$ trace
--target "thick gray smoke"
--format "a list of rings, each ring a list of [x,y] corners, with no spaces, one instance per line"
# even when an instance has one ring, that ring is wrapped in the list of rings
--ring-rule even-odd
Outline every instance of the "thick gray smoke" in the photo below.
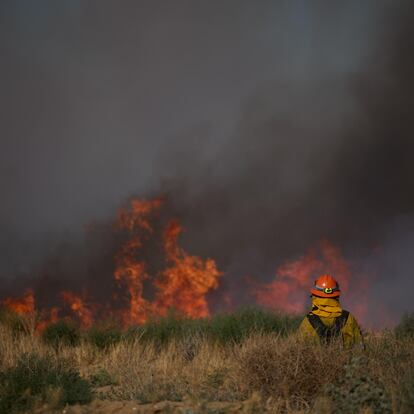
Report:
[[[409,291],[414,287],[410,274],[414,264],[410,250],[414,237],[414,193],[410,186],[414,173],[413,155],[414,33],[412,25],[414,8],[409,1],[293,2],[192,2],[125,2],[122,7],[112,2],[26,2],[4,1],[0,7],[0,47],[4,57],[1,69],[2,95],[0,99],[2,152],[0,185],[3,196],[0,211],[2,272],[14,287],[26,284],[23,274],[36,278],[39,291],[54,291],[83,279],[95,286],[97,278],[110,279],[113,241],[105,225],[93,239],[82,239],[83,225],[95,220],[105,221],[128,196],[166,195],[172,213],[180,218],[185,226],[184,245],[190,252],[214,258],[226,275],[221,284],[242,302],[250,301],[243,287],[243,277],[269,281],[278,265],[302,255],[322,237],[341,247],[356,271],[376,274],[373,297],[389,310],[391,319],[412,308]]]
[[[354,271],[376,274],[375,281],[370,288],[376,301],[386,303],[391,318],[405,310],[412,310],[411,298],[413,261],[409,252],[413,243],[414,197],[411,185],[414,174],[414,134],[412,97],[414,93],[414,29],[410,22],[414,15],[414,7],[405,2],[405,7],[391,8],[391,13],[373,45],[370,56],[354,76],[342,79],[335,76],[287,86],[276,82],[246,105],[232,138],[216,157],[199,169],[200,162],[192,156],[195,148],[188,149],[188,157],[178,163],[176,154],[171,162],[179,165],[180,184],[171,191],[178,203],[178,209],[191,228],[188,245],[221,260],[223,267],[236,274],[270,275],[278,262],[303,254],[318,239],[325,237],[343,248],[346,256],[355,264]],[[342,99],[352,99],[351,110],[345,113]],[[236,277],[231,282],[233,291],[239,292],[240,281]]]

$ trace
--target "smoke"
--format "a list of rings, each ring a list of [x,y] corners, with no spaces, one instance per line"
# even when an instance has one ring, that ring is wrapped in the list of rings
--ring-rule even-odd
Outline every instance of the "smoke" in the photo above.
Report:
[[[412,118],[414,31],[411,24],[414,8],[410,2],[350,2],[328,6],[325,2],[227,2],[221,6],[181,1],[172,6],[154,2],[126,3],[122,10],[110,3],[41,2],[28,14],[29,3],[3,2],[1,47],[6,57],[1,77],[4,88],[0,108],[6,116],[2,128],[1,189],[6,196],[1,208],[2,271],[14,287],[25,284],[22,275],[30,274],[47,297],[68,283],[75,288],[82,279],[86,289],[93,289],[97,280],[108,281],[96,294],[104,296],[111,288],[110,279],[115,241],[106,222],[118,205],[131,195],[142,197],[165,195],[172,213],[184,223],[184,248],[197,255],[214,258],[225,275],[220,282],[239,304],[252,301],[246,290],[247,280],[266,281],[273,279],[276,268],[287,260],[298,258],[323,237],[340,246],[356,272],[376,275],[372,287],[374,302],[382,302],[393,320],[410,307],[409,291],[414,287],[410,276],[414,194],[409,186],[414,175],[411,159],[414,148]],[[83,224],[96,221],[95,232],[82,239]],[[219,309],[220,297],[211,298]]]
[[[353,271],[373,275],[370,298],[375,303],[383,305],[389,320],[395,320],[404,311],[412,310],[409,291],[414,287],[410,274],[414,264],[411,257],[414,199],[411,183],[414,173],[412,158],[414,151],[413,129],[414,59],[411,51],[414,45],[414,31],[410,21],[414,16],[412,4],[405,3],[390,9],[390,14],[363,68],[346,80],[337,76],[289,85],[274,82],[246,104],[230,140],[218,155],[207,162],[192,158],[196,147],[189,146],[185,157],[173,156],[167,164],[174,172],[174,177],[166,187],[191,232],[185,240],[196,252],[214,257],[230,276],[226,279],[235,297],[243,297],[243,290],[240,286],[240,275],[268,280],[277,266],[287,259],[300,256],[319,239],[326,238],[342,248],[353,264]],[[383,322],[378,314],[369,318],[378,325]],[[348,108],[341,99],[352,99]],[[357,285],[350,288],[356,291],[364,287]]]

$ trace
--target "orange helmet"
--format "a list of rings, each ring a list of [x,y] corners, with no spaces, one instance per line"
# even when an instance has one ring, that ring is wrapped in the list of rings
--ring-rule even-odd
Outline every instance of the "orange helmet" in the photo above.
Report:
[[[320,297],[329,298],[340,297],[340,290],[338,282],[329,274],[324,274],[319,277],[315,282],[314,287],[310,291],[312,295]]]

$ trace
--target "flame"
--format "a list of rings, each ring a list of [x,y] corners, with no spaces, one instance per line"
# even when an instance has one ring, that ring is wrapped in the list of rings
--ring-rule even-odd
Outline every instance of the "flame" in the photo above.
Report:
[[[135,323],[142,324],[147,318],[147,316],[151,309],[151,305],[143,296],[143,283],[145,279],[148,279],[148,275],[145,272],[145,263],[137,261],[132,258],[126,256],[119,260],[118,267],[114,274],[115,279],[119,281],[123,281],[126,283],[129,296],[129,312],[123,314],[124,324],[130,324]]]
[[[91,326],[93,322],[93,317],[92,312],[86,305],[81,297],[69,291],[62,291],[61,294],[63,301],[70,306],[70,308],[79,320],[82,328],[87,328]]]
[[[36,329],[41,332],[49,323],[57,321],[63,308],[65,316],[68,310],[79,322],[82,328],[88,328],[100,317],[115,317],[121,320],[124,326],[144,323],[148,318],[165,315],[169,309],[175,309],[179,314],[192,318],[208,317],[210,313],[208,298],[210,293],[218,289],[222,274],[218,269],[214,260],[209,258],[205,259],[190,254],[181,247],[178,242],[183,229],[177,220],[167,220],[164,200],[159,198],[150,200],[133,199],[128,206],[119,210],[115,219],[113,227],[116,236],[123,240],[114,254],[114,267],[113,277],[119,289],[115,289],[105,305],[94,303],[90,294],[86,302],[85,295],[66,290],[60,292],[62,306],[49,309],[41,309],[37,313],[41,318]],[[251,283],[257,304],[282,311],[297,313],[305,311],[306,297],[316,278],[323,273],[330,273],[339,281],[342,292],[346,293],[351,282],[356,282],[356,277],[351,271],[340,250],[327,240],[323,240],[298,259],[284,263],[276,270],[274,279],[267,283]],[[35,312],[35,296],[29,288],[21,298],[8,298],[0,302],[3,306],[20,314],[30,314]],[[357,314],[365,316],[367,308],[365,294],[370,282],[365,276],[358,275],[359,294],[353,293],[350,301]],[[224,286],[219,296],[225,309],[233,309],[234,305],[231,296]],[[160,247],[162,258],[157,251],[155,261],[148,260],[152,250],[147,250],[148,242],[150,247]]]
[[[130,211],[123,209],[118,213],[118,219],[117,228],[121,230],[128,230],[131,234],[131,238],[124,243],[115,258],[116,266],[114,277],[117,281],[125,283],[129,294],[129,311],[123,313],[123,320],[126,325],[136,323],[140,324],[145,322],[149,314],[153,313],[153,307],[151,303],[143,297],[143,293],[144,281],[150,277],[146,272],[146,263],[136,258],[137,252],[143,245],[142,236],[154,232],[149,219],[151,214],[158,210],[162,204],[161,199],[157,199],[148,201],[132,200]]]
[[[28,314],[33,314],[35,310],[35,301],[33,291],[30,289],[28,289],[21,298],[7,298],[1,302],[3,306],[12,311],[16,313],[21,315]]]
[[[178,238],[182,231],[180,224],[175,220],[171,221],[167,226],[163,234],[163,241],[168,267],[154,276],[147,273],[147,267],[145,262],[137,258],[140,249],[143,245],[145,239],[154,232],[150,219],[154,212],[160,209],[163,202],[159,199],[150,201],[132,201],[130,210],[122,210],[118,216],[118,228],[131,232],[131,238],[124,243],[116,256],[117,267],[114,273],[115,280],[126,284],[129,297],[129,310],[123,314],[124,324],[143,323],[151,316],[165,315],[169,309],[173,308],[184,315],[192,318],[209,316],[209,311],[206,296],[208,292],[218,288],[218,280],[221,275],[212,259],[205,260],[188,254],[178,246]],[[150,301],[144,297],[144,281],[150,281],[155,291],[155,301]]]
[[[196,256],[191,256],[178,246],[178,238],[182,231],[180,224],[174,220],[169,223],[164,233],[164,243],[167,259],[171,266],[163,271],[160,278],[154,283],[158,291],[155,307],[164,315],[168,309],[173,308],[179,312],[189,317],[194,318],[206,317],[210,315],[206,295],[209,291],[217,289],[218,285],[218,281],[222,273],[218,271],[215,262],[211,259],[204,260]]]
[[[118,218],[117,227],[120,229],[125,229],[131,231],[138,229],[143,229],[152,232],[153,230],[149,220],[149,217],[152,213],[160,208],[163,202],[160,198],[150,200],[143,200],[133,199],[131,202],[131,207],[129,211],[125,209],[120,209],[118,213]]]
[[[113,276],[120,288],[125,288],[128,305],[118,312],[108,311],[105,307],[85,301],[84,296],[65,289],[59,294],[64,304],[79,321],[82,328],[89,328],[96,319],[96,311],[120,317],[125,326],[144,323],[149,317],[165,315],[170,307],[190,318],[205,317],[210,314],[206,294],[218,288],[218,281],[221,275],[212,259],[205,260],[189,254],[179,247],[178,238],[182,231],[180,224],[175,220],[169,222],[164,230],[158,235],[161,221],[154,221],[156,213],[160,210],[164,203],[162,199],[144,200],[132,199],[128,208],[119,209],[113,229],[125,239],[115,255],[115,268]],[[150,239],[162,235],[162,248],[165,258],[157,261],[165,264],[165,269],[149,272],[142,250]],[[10,298],[3,301],[4,305],[19,313],[30,313],[35,311],[34,293],[30,289],[21,299]],[[43,330],[49,323],[57,320],[61,309],[57,307],[40,313],[43,317],[38,324],[38,330]],[[149,286],[149,292],[153,299],[146,297],[144,286],[146,282]],[[112,296],[115,302],[122,296],[114,292]]]
[[[36,331],[40,333],[44,331],[44,330],[47,326],[56,322],[59,320],[59,315],[58,317],[59,312],[59,308],[57,307],[52,307],[49,312],[44,312],[43,318],[39,321],[38,322],[36,327]]]
[[[277,269],[276,273],[276,277],[272,282],[253,287],[257,302],[261,305],[282,311],[295,313],[304,312],[306,303],[305,298],[314,282],[314,281],[321,273],[331,273],[340,283],[341,291],[346,292],[348,288],[351,272],[339,249],[326,240],[322,240],[316,247],[311,249],[307,254],[294,261],[284,264]]]

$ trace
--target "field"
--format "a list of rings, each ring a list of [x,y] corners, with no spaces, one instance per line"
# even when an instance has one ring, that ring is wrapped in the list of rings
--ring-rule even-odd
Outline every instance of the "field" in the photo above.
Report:
[[[414,316],[406,316],[395,330],[366,335],[366,350],[344,351],[338,343],[325,347],[303,342],[297,335],[298,318],[270,313],[262,310],[247,309],[228,315],[218,315],[210,319],[192,320],[182,319],[173,315],[124,331],[119,330],[115,323],[108,321],[81,332],[73,321],[61,321],[49,326],[41,333],[35,331],[35,317],[22,317],[3,310],[0,316],[0,413],[188,413],[313,413],[414,413]]]

